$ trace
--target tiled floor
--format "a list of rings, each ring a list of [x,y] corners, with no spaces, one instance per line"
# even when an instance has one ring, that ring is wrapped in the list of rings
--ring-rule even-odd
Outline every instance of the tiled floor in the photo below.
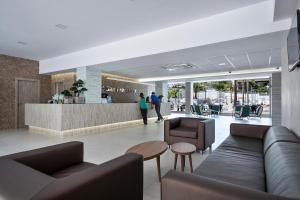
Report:
[[[81,136],[77,136],[62,138],[31,133],[27,129],[11,130],[6,130],[0,131],[0,156],[17,152],[36,148],[75,140],[84,142],[85,146],[85,160],[89,162],[100,163],[110,160],[123,154],[129,147],[142,142],[152,140],[163,140],[163,123],[158,124],[152,123],[147,126],[140,125],[133,127],[111,130],[101,134],[92,134]],[[157,176],[156,160],[149,160],[144,163],[144,200],[160,200],[160,185]],[[215,149],[229,134],[229,127],[230,123],[246,123],[271,125],[271,119],[269,118],[242,120],[237,120],[229,116],[218,116],[214,117],[216,124],[216,141],[212,148]],[[169,150],[161,156],[161,171],[163,175],[173,168],[174,156]],[[194,168],[202,162],[209,153],[209,150],[202,155],[199,153],[192,154],[193,164]],[[183,116],[179,114],[172,114],[170,117]],[[188,163],[185,171],[189,173]]]

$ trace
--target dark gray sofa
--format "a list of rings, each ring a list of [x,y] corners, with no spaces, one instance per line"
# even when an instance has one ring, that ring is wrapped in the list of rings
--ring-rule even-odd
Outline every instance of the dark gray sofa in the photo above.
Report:
[[[231,124],[230,129],[230,136],[195,170],[193,174],[188,174],[175,171],[168,172],[162,179],[162,200],[235,200],[239,199],[246,200],[254,199],[267,200],[276,199],[280,200],[289,199],[300,199],[300,139],[294,134],[284,127],[274,127],[254,125],[238,124]]]
[[[69,142],[61,144],[23,152],[0,157],[0,199],[11,200],[65,200],[69,199],[76,200],[95,199],[115,200],[119,199],[132,200],[143,200],[143,156],[135,154],[126,154],[117,158],[102,164],[98,165],[83,161],[83,142]]]

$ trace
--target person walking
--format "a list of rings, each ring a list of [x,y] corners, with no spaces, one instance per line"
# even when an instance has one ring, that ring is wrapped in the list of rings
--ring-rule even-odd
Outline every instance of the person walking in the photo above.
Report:
[[[152,92],[151,98],[151,102],[153,106],[154,105],[156,113],[158,118],[156,122],[159,122],[164,120],[160,112],[160,101],[156,95],[155,96],[155,92]]]
[[[143,93],[140,93],[140,102],[139,102],[141,114],[142,116],[144,125],[147,125],[147,111],[148,107]]]

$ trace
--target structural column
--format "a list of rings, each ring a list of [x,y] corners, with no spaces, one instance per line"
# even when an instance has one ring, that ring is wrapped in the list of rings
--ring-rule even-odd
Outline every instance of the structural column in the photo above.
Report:
[[[271,88],[270,92],[271,92],[270,98],[271,110],[272,121],[272,125],[278,126],[281,125],[281,86],[281,74],[280,72],[278,73],[274,73],[272,74],[271,83]]]
[[[193,102],[193,83],[191,82],[186,82],[185,85],[185,106],[186,112],[187,114],[191,113],[190,105],[191,106]]]
[[[101,71],[98,69],[91,67],[81,67],[76,69],[76,79],[78,80],[80,79],[84,81],[85,83],[85,87],[89,90],[84,93],[86,103],[101,103],[102,84]]]
[[[166,101],[168,97],[168,87],[167,82],[166,82],[158,81],[160,82],[155,82],[155,91],[157,96],[162,95],[164,96],[164,101]]]

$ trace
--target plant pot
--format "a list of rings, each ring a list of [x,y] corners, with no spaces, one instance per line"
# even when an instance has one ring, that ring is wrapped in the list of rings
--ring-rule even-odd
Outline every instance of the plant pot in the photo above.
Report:
[[[79,102],[79,97],[76,96],[76,98],[75,96],[73,100],[75,104],[78,104]]]
[[[85,97],[84,96],[80,96],[78,97],[74,97],[74,100],[75,104],[84,104],[85,102]]]
[[[73,99],[70,97],[66,97],[68,98],[64,98],[63,103],[66,104],[72,104],[73,103]]]
[[[85,102],[85,97],[83,96],[79,96],[78,99],[78,103],[80,104],[84,104]]]

